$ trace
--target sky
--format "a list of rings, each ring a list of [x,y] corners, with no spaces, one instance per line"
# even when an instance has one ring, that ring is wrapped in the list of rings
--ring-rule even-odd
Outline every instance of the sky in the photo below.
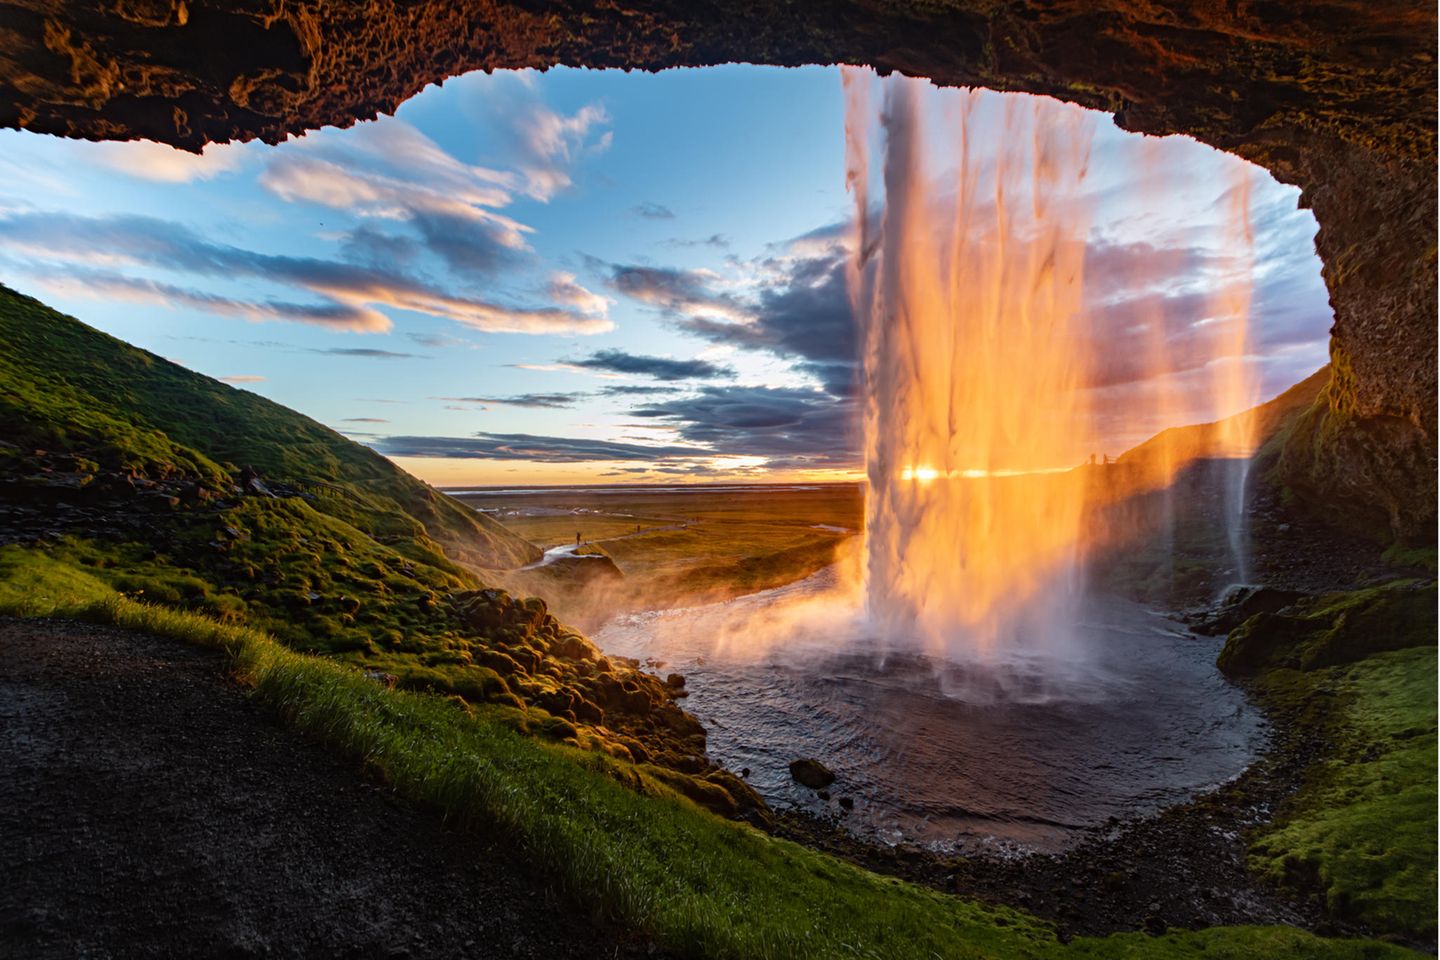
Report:
[[[845,106],[838,69],[731,66],[650,74],[564,69],[467,75],[425,89],[391,116],[343,130],[328,128],[283,143],[212,146],[200,157],[152,143],[88,143],[0,130],[0,281],[169,360],[292,407],[382,452],[422,479],[441,485],[856,478],[861,473],[856,335],[845,283],[854,204],[845,189]],[[1139,318],[1160,312],[1176,354],[1199,368],[1214,257],[1238,169],[1247,167],[1255,248],[1250,364],[1267,398],[1323,365],[1331,313],[1313,247],[1315,224],[1295,189],[1190,139],[1128,135],[1097,113],[1086,182],[1092,208],[1086,269],[1087,309],[1114,344],[1101,390],[1110,405],[1149,408],[1158,385],[1124,363]],[[1164,425],[1157,419],[1109,438],[1117,453]],[[953,92],[932,93],[933,125],[943,135]],[[1005,150],[1001,127],[973,149]],[[947,139],[935,136],[936,169],[944,169]]]

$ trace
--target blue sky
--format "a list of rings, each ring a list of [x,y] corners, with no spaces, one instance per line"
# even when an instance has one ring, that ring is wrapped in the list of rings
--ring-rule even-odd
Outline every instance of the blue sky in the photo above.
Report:
[[[426,480],[450,484],[759,476],[838,476],[856,468],[853,338],[842,285],[850,202],[844,183],[844,106],[837,69],[731,67],[652,74],[571,70],[464,76],[421,92],[391,117],[343,131],[326,129],[275,147],[253,144],[211,148],[199,159],[157,145],[71,142],[13,131],[0,132],[0,279],[100,328],[188,367],[284,403],[378,448]],[[1186,298],[1208,280],[1197,253],[1212,243],[1236,160],[1179,137],[1156,142],[1121,132],[1099,115],[1091,161],[1095,310],[1123,327],[1127,305],[1161,296],[1177,343],[1204,318]],[[1313,247],[1314,220],[1296,207],[1298,193],[1253,170],[1251,208],[1256,237],[1253,362],[1267,397],[1322,365],[1330,314]],[[943,131],[948,100],[936,93],[934,124]],[[1115,436],[1119,448],[1141,436]]]

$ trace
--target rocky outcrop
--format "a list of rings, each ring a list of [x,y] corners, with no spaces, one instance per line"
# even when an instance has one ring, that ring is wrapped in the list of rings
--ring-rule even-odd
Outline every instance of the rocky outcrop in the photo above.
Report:
[[[1252,675],[1268,668],[1286,667],[1306,671],[1358,661],[1369,654],[1435,644],[1437,591],[1434,579],[1422,581],[1398,580],[1376,587],[1301,599],[1255,613],[1230,632],[1216,663],[1222,671],[1233,676]]]
[[[673,675],[664,681],[640,670],[636,661],[606,656],[582,636],[559,623],[540,598],[518,599],[499,589],[489,588],[453,594],[448,604],[464,638],[462,642],[474,663],[469,672],[488,681],[474,687],[474,696],[486,702],[516,707],[515,723],[524,732],[555,739],[632,763],[635,771],[724,816],[763,820],[768,816],[763,801],[747,784],[715,765],[706,755],[706,734],[700,723],[674,703],[683,695],[683,677]],[[423,688],[426,679],[417,676],[415,684]]]
[[[208,141],[259,138],[269,142],[324,125],[344,125],[391,110],[425,85],[468,70],[560,64],[653,69],[743,61],[776,64],[863,63],[950,83],[1043,93],[1112,112],[1125,128],[1155,134],[1185,133],[1268,167],[1279,179],[1300,185],[1322,228],[1317,240],[1336,315],[1332,352],[1337,376],[1280,465],[1287,482],[1300,496],[1343,502],[1403,539],[1433,535],[1436,449],[1435,206],[1436,23],[1434,7],[1399,0],[1212,4],[1191,0],[1066,0],[999,4],[984,0],[901,5],[877,0],[827,0],[801,5],[752,0],[705,4],[644,0],[618,5],[585,0],[539,5],[503,0],[426,0],[402,5],[351,0],[131,0],[17,0],[0,8],[0,124],[92,140],[146,137],[195,150]]]

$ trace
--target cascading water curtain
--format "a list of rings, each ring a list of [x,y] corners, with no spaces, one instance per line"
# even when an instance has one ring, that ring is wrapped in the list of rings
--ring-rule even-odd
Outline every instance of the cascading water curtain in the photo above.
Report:
[[[948,91],[954,121],[936,124],[927,110],[924,82],[846,71],[847,178],[856,205],[850,296],[863,332],[863,378],[868,489],[866,504],[866,589],[869,615],[886,638],[917,642],[930,652],[953,658],[1057,651],[1073,622],[1085,517],[1085,485],[1067,472],[1093,450],[1092,420],[1086,408],[1087,342],[1082,279],[1089,214],[1083,191],[1094,124],[1084,111],[1042,98]],[[933,149],[956,163],[947,180],[931,176]],[[881,160],[882,196],[872,196],[872,150]],[[936,128],[954,130],[953,139],[932,144],[925,135]],[[877,134],[870,104],[878,92],[881,104]]]

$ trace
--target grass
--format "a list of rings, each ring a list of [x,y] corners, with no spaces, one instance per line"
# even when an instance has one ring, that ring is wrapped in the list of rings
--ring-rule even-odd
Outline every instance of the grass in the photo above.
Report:
[[[442,566],[447,562],[434,545],[442,545],[450,558],[485,567],[511,567],[538,557],[538,551],[497,524],[433,490],[367,448],[302,415],[245,390],[231,388],[104,334],[0,285],[0,389],[0,421],[6,425],[5,439],[18,448],[4,453],[13,462],[34,450],[77,457],[92,472],[111,471],[157,478],[181,476],[216,490],[228,487],[241,467],[252,467],[265,479],[302,485],[315,497],[316,508],[374,537],[393,541],[414,560]],[[0,463],[0,467],[19,469],[24,463]]]
[[[1252,844],[1252,867],[1272,881],[1304,895],[1319,895],[1335,915],[1365,923],[1374,930],[1422,939],[1433,939],[1436,931],[1437,685],[1436,646],[1432,645],[1378,654],[1354,663],[1308,674],[1312,687],[1327,687],[1344,702],[1340,755],[1317,766],[1305,785]]]
[[[542,545],[572,543],[577,532],[612,558],[625,580],[597,585],[567,576],[567,571],[550,568],[505,575],[501,580],[514,591],[542,593],[561,615],[583,621],[598,605],[608,612],[710,602],[790,583],[830,565],[864,520],[861,488],[850,483],[783,488],[667,489],[640,488],[602,492],[587,488],[551,489],[524,495],[463,493],[464,502],[495,509],[497,519],[514,532]]]
[[[261,631],[106,593],[101,582],[56,563],[31,565],[25,578],[0,579],[0,614],[47,615],[106,622],[224,651],[238,680],[292,728],[326,743],[413,801],[438,809],[460,829],[500,833],[520,844],[539,870],[595,915],[644,932],[684,956],[721,958],[928,958],[1206,957],[1385,958],[1411,955],[1382,943],[1327,940],[1288,928],[1224,928],[1154,937],[1132,934],[1060,943],[1046,924],[1020,912],[965,901],[874,874],[705,812],[653,781],[637,783],[635,769],[604,756],[521,737],[505,721],[505,710],[483,706],[460,709],[440,696],[385,689],[346,664],[294,652]]]

